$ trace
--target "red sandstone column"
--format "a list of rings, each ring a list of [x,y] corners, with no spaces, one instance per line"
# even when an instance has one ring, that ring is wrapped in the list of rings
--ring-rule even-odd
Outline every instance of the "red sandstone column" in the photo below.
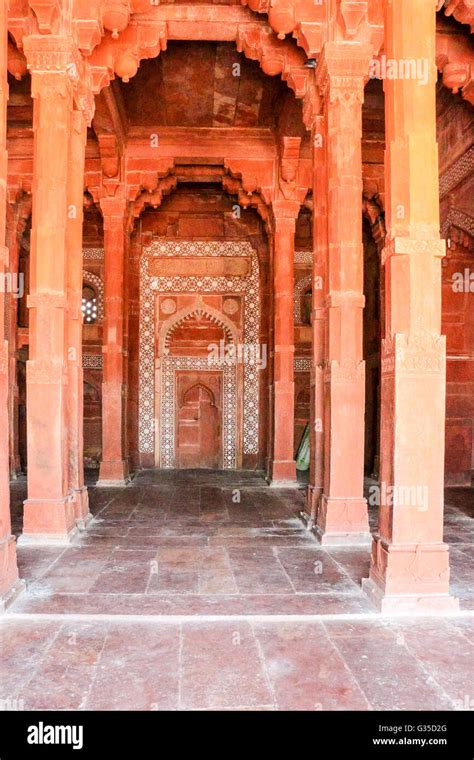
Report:
[[[312,349],[310,419],[310,469],[306,508],[310,522],[310,527],[314,526],[324,486],[324,431],[323,427],[324,411],[324,373],[326,318],[324,285],[326,277],[325,271],[327,246],[327,210],[326,193],[320,189],[326,187],[327,162],[324,117],[317,116],[312,132],[313,154],[313,260],[312,283]]]
[[[128,479],[128,464],[125,453],[126,421],[125,409],[124,362],[124,270],[126,247],[125,217],[126,203],[122,198],[103,198],[101,202],[104,224],[105,272],[104,295],[105,316],[104,325],[102,405],[102,458],[98,485],[123,485]]]
[[[364,301],[363,279],[362,212],[362,170],[361,147],[364,80],[368,73],[371,50],[366,46],[354,43],[326,43],[318,66],[317,79],[323,98],[326,124],[327,180],[327,275],[325,284],[327,317],[326,326],[326,357],[324,373],[324,489],[317,515],[317,531],[323,544],[366,543],[370,541],[366,501],[363,495],[365,375],[362,338]]]
[[[294,444],[294,315],[293,307],[294,295],[294,268],[295,222],[301,205],[296,201],[279,200],[273,202],[274,226],[274,256],[273,260],[274,306],[274,370],[273,403],[273,454],[270,468],[271,472],[271,483],[276,486],[296,484],[296,467],[293,448]]]
[[[83,441],[83,380],[82,357],[82,327],[83,323],[82,306],[83,257],[82,250],[84,173],[87,127],[83,114],[79,111],[73,111],[69,158],[68,198],[68,215],[66,235],[67,265],[67,281],[69,312],[67,328],[68,356],[68,412],[69,486],[74,504],[76,523],[82,529],[90,518],[87,489],[84,484]]]
[[[274,352],[269,348],[274,346],[274,324],[275,306],[273,296],[274,268],[274,235],[269,222],[267,225],[267,235],[269,259],[268,266],[268,277],[266,285],[267,289],[266,295],[268,307],[268,348],[267,401],[267,414],[268,424],[266,430],[265,472],[267,481],[271,482],[271,472],[273,453],[274,425],[274,388],[273,384],[274,372]]]
[[[385,281],[385,336],[382,342],[380,509],[379,529],[373,543],[370,578],[363,582],[364,589],[384,612],[450,611],[457,609],[458,601],[449,596],[449,571],[448,546],[443,543],[443,500],[445,401],[445,338],[441,334],[441,260],[446,251],[439,235],[438,156],[436,138],[435,0],[392,0],[385,2],[385,50],[388,60],[425,60],[429,74],[427,82],[403,78],[385,81],[387,210],[387,235],[383,258]]]
[[[16,543],[11,531],[9,481],[9,440],[8,407],[8,343],[5,337],[5,291],[1,287],[0,292],[0,612],[3,612],[5,608],[23,587],[23,582],[19,581],[16,554]],[[7,78],[7,3],[3,0],[0,7],[0,47],[1,51],[0,82],[0,277],[6,271],[8,260],[8,252],[5,245],[6,197],[7,175],[7,161],[6,138],[8,89]]]
[[[68,164],[73,96],[71,82],[67,69],[71,56],[67,39],[48,36],[25,37],[24,47],[32,77],[32,96],[34,100],[34,163],[30,290],[28,305],[30,312],[30,358],[27,365],[28,496],[25,502],[23,540],[67,540],[76,529],[74,505],[68,493],[67,375],[67,249],[66,240]],[[55,59],[54,70],[46,70],[44,61]]]
[[[10,477],[14,480],[21,471],[19,452],[18,427],[18,398],[19,394],[17,382],[17,339],[18,317],[18,299],[10,293],[7,305],[8,320],[9,364],[9,438],[10,460]],[[24,221],[21,217],[21,202],[7,204],[7,246],[9,253],[9,271],[12,275],[19,276],[19,257],[20,235],[24,227]]]

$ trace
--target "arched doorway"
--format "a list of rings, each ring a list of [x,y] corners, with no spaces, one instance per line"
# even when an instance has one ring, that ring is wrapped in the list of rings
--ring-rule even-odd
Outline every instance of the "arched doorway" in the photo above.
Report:
[[[181,469],[217,469],[222,466],[221,443],[222,418],[221,397],[221,375],[217,371],[207,373],[177,373],[179,406],[177,418],[176,453],[176,466]]]
[[[228,353],[228,349],[237,347],[240,330],[234,322],[219,309],[205,304],[201,298],[192,296],[194,303],[176,311],[168,320],[162,321],[160,317],[165,306],[165,314],[171,307],[172,297],[158,298],[156,305],[159,362],[161,369],[161,379],[155,387],[157,397],[155,407],[159,428],[157,451],[160,466],[184,469],[225,469],[235,467],[238,443],[236,432],[243,411],[237,402],[236,388],[242,385],[242,369],[234,355]]]

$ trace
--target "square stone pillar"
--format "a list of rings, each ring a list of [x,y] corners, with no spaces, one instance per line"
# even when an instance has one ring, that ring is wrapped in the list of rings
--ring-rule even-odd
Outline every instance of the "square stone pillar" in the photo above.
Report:
[[[82,302],[83,267],[83,254],[82,249],[85,149],[87,134],[87,125],[82,112],[75,110],[72,115],[72,123],[69,152],[69,171],[67,192],[68,210],[66,236],[67,266],[68,318],[67,333],[68,355],[68,450],[69,486],[74,505],[76,524],[83,529],[91,517],[89,510],[88,495],[84,482],[83,394],[82,341],[83,325]]]
[[[18,416],[19,392],[17,381],[17,339],[18,317],[18,299],[15,294],[9,293],[7,301],[6,314],[8,321],[6,329],[9,345],[9,440],[10,460],[10,479],[16,479],[21,470],[19,451],[19,420]],[[8,250],[9,265],[8,269],[10,274],[19,278],[19,257],[20,241],[25,225],[23,205],[21,200],[16,199],[7,204],[6,228],[7,227],[6,243]],[[20,287],[20,280],[18,279],[18,287]]]
[[[323,491],[317,513],[316,529],[322,543],[333,544],[370,543],[366,500],[363,495],[364,459],[365,371],[362,340],[364,299],[363,290],[362,200],[362,164],[361,149],[364,84],[369,69],[370,47],[360,43],[339,43],[327,42],[324,47],[316,75],[323,102],[324,114],[323,154],[326,158],[326,184],[315,191],[327,194],[327,243],[323,232],[318,236],[326,247],[325,296],[326,320],[324,375],[324,416],[322,422],[324,434],[324,478]]]
[[[8,405],[8,371],[9,359],[8,344],[5,334],[5,292],[0,288],[0,612],[3,612],[6,607],[22,589],[24,584],[19,580],[16,553],[16,542],[11,530],[9,478],[9,428]],[[6,147],[8,89],[7,78],[7,2],[1,0],[0,9],[0,209],[0,276],[3,276],[8,264],[8,251],[5,245],[7,166],[8,159]]]
[[[363,588],[384,613],[449,612],[457,609],[458,601],[449,595],[449,571],[448,546],[443,543],[445,400],[445,338],[441,334],[441,264],[445,245],[439,236],[439,214],[438,157],[436,139],[436,90],[437,72],[435,63],[436,3],[432,0],[385,0],[385,53],[397,65],[411,61],[419,62],[424,81],[404,76],[384,81],[386,121],[386,208],[387,234],[382,264],[385,281],[385,321],[382,345],[380,503],[379,529],[373,541],[370,578],[363,582]]]
[[[301,205],[296,201],[279,200],[273,202],[274,228],[273,242],[274,328],[274,357],[273,364],[274,372],[273,395],[273,450],[270,465],[271,486],[296,486],[296,464],[294,458],[294,287],[295,222]]]
[[[30,356],[27,366],[28,497],[25,503],[23,540],[66,542],[76,530],[74,503],[69,493],[67,414],[68,400],[68,354],[67,245],[66,241],[68,168],[73,100],[72,84],[68,69],[73,58],[73,42],[66,38],[40,35],[25,38],[24,47],[32,80],[32,95],[34,103],[34,165],[31,246],[30,293],[27,301],[30,312]]]
[[[101,205],[104,222],[104,240],[105,262],[104,302],[105,312],[103,348],[102,421],[102,460],[100,466],[99,486],[110,486],[123,485],[128,481],[129,475],[126,451],[126,398],[124,348],[125,299],[124,290],[126,239],[125,221],[126,203],[124,198],[102,198]]]
[[[327,163],[324,116],[317,116],[312,131],[313,169],[313,251],[312,274],[312,350],[310,400],[310,463],[309,482],[307,491],[306,510],[309,519],[310,527],[314,527],[324,487],[324,375],[326,326],[325,289],[327,258],[327,201],[324,189],[327,185]]]

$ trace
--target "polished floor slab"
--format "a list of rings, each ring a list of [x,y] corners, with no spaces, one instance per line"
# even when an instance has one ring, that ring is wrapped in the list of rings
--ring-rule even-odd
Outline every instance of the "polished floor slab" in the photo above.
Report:
[[[125,489],[98,489],[91,483],[89,491],[94,521],[68,547],[18,546],[19,565],[28,588],[1,619],[0,705],[21,704],[26,709],[126,709],[149,710],[227,709],[276,710],[464,709],[474,701],[472,692],[474,653],[473,531],[474,495],[470,489],[449,490],[446,496],[446,531],[456,538],[451,544],[452,590],[461,600],[463,614],[451,618],[389,620],[378,615],[360,589],[360,581],[369,571],[369,549],[352,547],[323,549],[299,519],[304,497],[303,491],[270,489],[256,473],[164,472],[142,472]],[[15,528],[21,531],[21,505],[26,484],[19,480],[11,486]]]

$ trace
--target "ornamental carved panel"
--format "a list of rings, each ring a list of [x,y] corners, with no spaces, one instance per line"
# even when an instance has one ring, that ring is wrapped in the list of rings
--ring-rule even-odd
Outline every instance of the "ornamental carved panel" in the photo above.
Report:
[[[243,342],[247,345],[259,345],[260,319],[259,266],[257,253],[247,241],[206,242],[202,241],[191,242],[159,240],[143,249],[140,265],[139,395],[139,449],[141,453],[153,454],[155,450],[155,301],[158,294],[202,294],[219,294],[240,297],[243,305]],[[173,467],[175,449],[174,430],[175,409],[174,386],[170,375],[179,369],[209,369],[210,365],[207,357],[165,357],[160,358],[162,378],[159,440],[161,467]],[[257,454],[259,441],[259,355],[249,353],[242,367],[243,380],[242,449],[243,454]],[[237,467],[236,443],[239,423],[236,418],[237,370],[235,365],[216,358],[212,367],[223,371],[223,468]],[[154,257],[208,258],[213,257],[241,258],[250,262],[247,275],[242,277],[242,267],[230,265],[223,275],[197,274],[157,276],[154,264]]]

